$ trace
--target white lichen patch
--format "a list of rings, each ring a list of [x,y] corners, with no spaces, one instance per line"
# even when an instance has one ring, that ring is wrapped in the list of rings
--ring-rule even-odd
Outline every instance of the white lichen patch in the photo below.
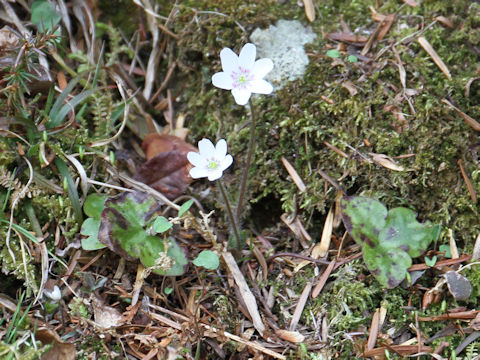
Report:
[[[301,78],[309,62],[308,57],[304,50],[304,45],[311,42],[315,39],[316,35],[311,29],[303,26],[299,21],[279,20],[276,25],[272,25],[268,28],[264,30],[257,28],[251,35],[250,39],[257,47],[257,57],[264,57],[272,59],[274,64],[274,69],[264,78],[274,84],[274,88],[280,88],[290,81]]]

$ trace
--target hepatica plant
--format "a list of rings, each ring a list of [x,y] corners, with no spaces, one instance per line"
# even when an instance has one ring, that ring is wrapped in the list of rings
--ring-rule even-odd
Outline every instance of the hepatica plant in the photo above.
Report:
[[[230,90],[237,104],[242,106],[249,104],[251,120],[250,127],[250,136],[247,156],[239,189],[235,214],[228,203],[229,213],[232,212],[232,223],[237,241],[237,246],[240,246],[239,237],[239,230],[237,225],[242,215],[242,208],[246,191],[250,168],[254,151],[255,143],[255,133],[256,119],[254,107],[251,98],[252,93],[264,94],[268,94],[272,93],[273,89],[272,85],[263,79],[273,68],[273,61],[268,58],[263,58],[256,61],[256,48],[254,44],[248,43],[243,46],[238,56],[229,48],[224,48],[220,53],[222,72],[215,73],[212,77],[212,81],[213,85],[221,89]],[[193,172],[192,177],[202,170],[198,169]],[[224,193],[223,184],[219,183],[223,194]],[[228,200],[224,195],[226,204]],[[212,181],[212,175],[208,178]],[[216,163],[211,163],[212,167]]]
[[[166,218],[156,214],[160,209],[160,205],[153,197],[146,193],[136,191],[131,193],[126,192],[114,197],[108,197],[95,194],[90,195],[85,202],[84,211],[89,217],[82,225],[81,233],[87,237],[82,240],[82,247],[86,250],[95,250],[106,246],[111,250],[129,261],[139,260],[145,267],[152,267],[154,272],[161,275],[169,275],[174,276],[181,275],[185,272],[188,261],[185,252],[167,232],[173,226]],[[182,216],[185,211],[186,207],[182,206],[179,211],[178,217]]]
[[[423,254],[432,241],[437,241],[440,231],[440,226],[431,224],[430,222],[420,223],[416,220],[415,213],[410,209],[399,207],[389,210],[379,201],[364,197],[344,197],[341,201],[341,211],[343,222],[347,230],[354,240],[362,246],[364,260],[369,270],[382,285],[387,288],[393,288],[397,286],[405,279],[408,269],[412,264],[412,259]]]

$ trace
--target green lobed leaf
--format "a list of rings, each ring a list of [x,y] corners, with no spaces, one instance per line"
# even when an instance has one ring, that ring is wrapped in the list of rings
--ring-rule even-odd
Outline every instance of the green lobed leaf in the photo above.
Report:
[[[209,250],[205,250],[201,252],[200,252],[196,259],[193,262],[194,265],[201,267],[203,267],[209,270],[215,270],[218,268],[219,264],[219,259],[218,255],[214,252]]]
[[[369,270],[384,287],[392,288],[400,284],[406,276],[407,270],[412,264],[412,257],[418,257],[426,250],[432,241],[438,238],[440,231],[440,227],[429,222],[422,224],[417,221],[412,210],[400,207],[388,211],[383,204],[376,200],[363,197],[344,197],[341,202],[341,208],[342,218],[346,228],[354,240],[362,246],[364,260]]]
[[[101,249],[107,247],[98,240],[98,233],[100,225],[100,220],[89,217],[83,223],[81,227],[80,233],[88,238],[82,238],[81,243],[83,250],[96,250]]]

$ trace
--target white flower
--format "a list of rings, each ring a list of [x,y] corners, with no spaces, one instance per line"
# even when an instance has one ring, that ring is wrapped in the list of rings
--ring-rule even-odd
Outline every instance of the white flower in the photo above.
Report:
[[[225,48],[221,51],[220,55],[223,72],[220,72],[213,75],[212,80],[213,85],[222,89],[231,90],[237,104],[242,105],[246,105],[252,93],[269,94],[273,91],[273,86],[262,78],[273,69],[273,63],[271,59],[267,58],[263,58],[255,61],[256,53],[256,49],[255,44],[247,43],[242,49],[238,57],[230,48]]]
[[[58,286],[56,284],[53,289],[50,291],[46,289],[43,290],[44,295],[45,295],[55,302],[57,302],[61,299],[62,295],[60,290]]]
[[[189,162],[194,166],[189,172],[191,177],[196,179],[197,178],[207,177],[211,181],[219,179],[222,175],[224,170],[228,168],[233,163],[233,157],[227,153],[227,142],[223,139],[219,140],[215,147],[209,139],[203,139],[198,143],[199,153],[190,151],[187,155]]]

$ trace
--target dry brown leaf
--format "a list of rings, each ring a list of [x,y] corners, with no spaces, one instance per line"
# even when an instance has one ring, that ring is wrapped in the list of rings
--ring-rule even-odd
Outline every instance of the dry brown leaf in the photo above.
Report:
[[[364,36],[355,34],[350,32],[336,32],[334,33],[330,33],[326,34],[327,38],[334,41],[338,41],[350,43],[357,43],[361,44],[366,43],[368,39]]]
[[[54,330],[49,329],[45,327],[39,327],[35,335],[36,340],[40,341],[45,345],[53,344],[52,348],[46,353],[41,357],[41,360],[74,360],[76,357],[76,352],[74,344],[64,342]]]
[[[342,81],[341,86],[349,91],[351,97],[357,94],[358,92],[357,88],[355,86],[350,80],[347,80],[343,82]]]
[[[303,0],[304,5],[305,9],[306,16],[309,21],[312,22],[315,20],[315,10],[313,2],[313,0]]]
[[[67,87],[68,83],[65,75],[62,70],[57,73],[57,80],[59,88],[63,91]]]
[[[124,319],[121,313],[117,309],[104,304],[103,300],[95,296],[92,301],[92,306],[93,304],[95,322],[100,328],[104,329],[108,329],[120,326],[124,323]]]
[[[436,20],[442,24],[452,29],[456,28],[455,27],[454,23],[449,19],[443,16],[438,16],[434,18]]]
[[[448,68],[427,40],[423,37],[419,37],[418,40],[419,43],[430,56],[434,62],[449,80],[451,80],[451,75]]]
[[[0,31],[0,53],[7,52],[12,50],[16,47],[19,46],[19,38],[10,30],[9,30],[7,26],[4,26]]]
[[[369,153],[369,154],[374,162],[388,169],[395,171],[405,171],[405,168],[397,164],[392,158],[388,156],[383,154]]]
[[[284,340],[293,343],[300,343],[304,341],[305,340],[305,336],[300,333],[296,331],[291,331],[280,329],[275,331],[275,334]]]
[[[147,136],[142,145],[147,161],[142,165],[138,167],[134,179],[142,182],[150,186],[163,194],[171,200],[176,198],[184,192],[193,179],[189,175],[189,170],[191,166],[187,158],[187,153],[191,151],[197,152],[197,149],[176,136],[160,134],[155,133]]]

